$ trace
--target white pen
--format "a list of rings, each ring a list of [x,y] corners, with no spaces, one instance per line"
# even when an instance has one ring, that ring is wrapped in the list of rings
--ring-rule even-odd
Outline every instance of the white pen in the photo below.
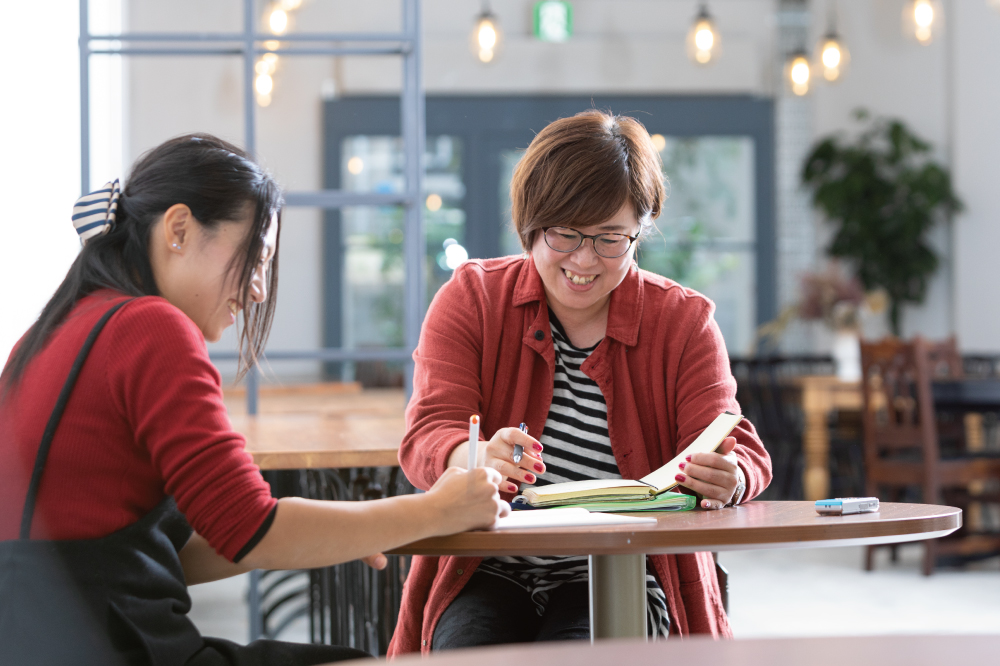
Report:
[[[471,470],[477,468],[479,430],[479,415],[473,415],[470,417],[469,434],[468,465],[466,469]]]

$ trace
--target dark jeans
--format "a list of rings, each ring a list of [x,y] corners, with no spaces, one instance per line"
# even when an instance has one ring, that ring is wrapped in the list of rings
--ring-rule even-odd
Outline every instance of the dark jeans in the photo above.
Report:
[[[569,640],[590,640],[588,583],[569,583],[552,590],[544,614],[539,616],[529,594],[515,583],[500,577],[478,571],[471,578],[459,595],[447,608],[437,623],[431,646],[434,651],[487,645]]]

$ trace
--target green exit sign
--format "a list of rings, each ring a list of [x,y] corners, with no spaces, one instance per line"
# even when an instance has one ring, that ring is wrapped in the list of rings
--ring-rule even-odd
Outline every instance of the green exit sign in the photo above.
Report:
[[[544,0],[534,3],[534,34],[539,40],[549,42],[565,42],[572,36],[572,21],[573,13],[571,3],[558,0]]]

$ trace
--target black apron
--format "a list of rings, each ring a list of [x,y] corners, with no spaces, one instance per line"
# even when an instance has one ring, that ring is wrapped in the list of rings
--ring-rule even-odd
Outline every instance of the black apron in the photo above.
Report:
[[[309,664],[369,656],[361,651],[333,646],[291,644],[265,640],[242,646],[219,639],[204,639],[187,616],[191,603],[178,553],[192,535],[192,529],[170,496],[137,522],[107,536],[89,540],[30,540],[29,535],[40,481],[56,429],[83,364],[101,329],[128,300],[111,307],[92,329],[75,360],[42,436],[25,502],[19,540],[0,541],[0,663],[21,665],[52,664],[107,666],[209,664]]]

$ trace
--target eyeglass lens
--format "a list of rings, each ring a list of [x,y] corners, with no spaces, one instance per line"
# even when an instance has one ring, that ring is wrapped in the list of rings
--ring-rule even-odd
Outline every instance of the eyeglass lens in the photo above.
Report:
[[[544,233],[546,243],[554,250],[560,252],[573,252],[582,245],[584,238],[582,234],[574,229],[562,227],[549,227]],[[631,244],[630,237],[621,234],[607,233],[592,237],[595,250],[597,254],[606,258],[618,258],[627,252]]]

